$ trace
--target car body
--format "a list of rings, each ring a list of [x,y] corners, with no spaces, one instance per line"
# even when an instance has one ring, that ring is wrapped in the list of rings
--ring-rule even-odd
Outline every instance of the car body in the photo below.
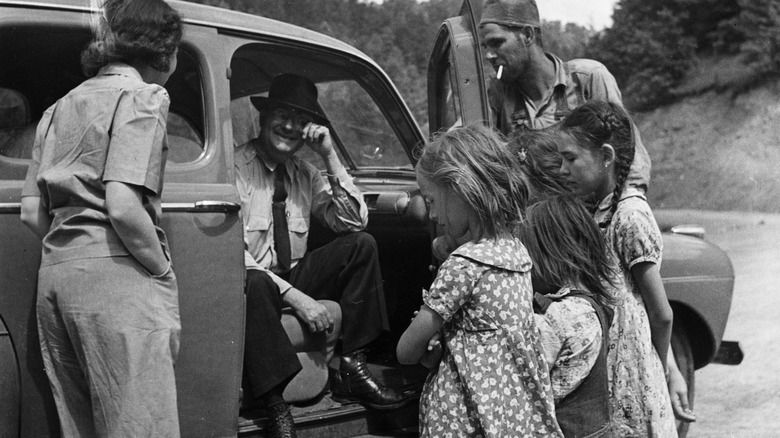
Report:
[[[322,109],[330,118],[340,157],[363,192],[369,209],[369,230],[378,243],[391,323],[391,341],[398,337],[421,302],[420,291],[432,280],[430,242],[435,233],[414,178],[414,149],[426,139],[390,79],[370,58],[343,42],[294,26],[256,16],[183,2],[170,2],[184,17],[184,33],[177,70],[166,86],[171,98],[168,132],[171,148],[165,178],[162,225],[168,234],[179,285],[182,329],[181,350],[176,369],[182,437],[252,435],[263,430],[262,418],[244,415],[239,406],[244,326],[244,296],[243,237],[238,196],[234,185],[233,148],[257,135],[257,114],[248,101],[250,96],[266,93],[272,76],[286,71],[304,74],[318,84]],[[90,27],[94,16],[83,0],[0,0],[0,255],[0,437],[38,437],[59,435],[57,416],[39,352],[35,314],[37,269],[40,259],[40,243],[19,221],[21,191],[27,170],[35,126],[43,111],[84,79],[79,66],[79,54],[91,38]],[[734,273],[726,254],[700,238],[666,234],[662,274],[675,314],[677,338],[689,360],[690,373],[712,361],[719,346],[728,316]],[[430,132],[454,124],[488,120],[483,72],[473,30],[475,21],[466,1],[460,15],[444,22],[430,63]],[[321,402],[302,414],[296,413],[298,428],[312,435],[345,436],[384,430],[406,430],[416,427],[415,407],[385,414],[367,411],[358,405],[329,404],[319,409]],[[421,375],[419,368],[391,366],[399,381],[420,383],[420,379],[404,380],[403,375]],[[328,233],[311,223],[310,243],[326,239]]]

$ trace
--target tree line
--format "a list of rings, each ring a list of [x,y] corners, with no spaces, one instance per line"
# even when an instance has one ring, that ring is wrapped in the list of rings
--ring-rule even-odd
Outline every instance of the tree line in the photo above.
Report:
[[[633,109],[648,109],[673,100],[678,94],[676,90],[703,57],[722,56],[737,57],[745,69],[744,84],[754,83],[777,75],[780,71],[780,1],[770,0],[619,0],[615,8],[612,27],[599,31],[574,24],[543,20],[542,32],[546,49],[566,60],[579,57],[593,58],[605,64],[615,76],[622,89],[626,104]],[[423,125],[427,118],[426,83],[428,60],[435,36],[443,20],[457,14],[462,0],[384,0],[381,4],[355,0],[190,0],[196,2],[250,13],[298,25],[336,38],[355,46],[376,61],[391,77],[419,122]]]

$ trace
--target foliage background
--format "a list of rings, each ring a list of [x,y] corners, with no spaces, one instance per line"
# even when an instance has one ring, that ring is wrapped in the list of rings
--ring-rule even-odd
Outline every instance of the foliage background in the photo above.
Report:
[[[650,192],[651,204],[671,208],[697,208],[780,212],[780,154],[777,147],[780,135],[775,127],[780,105],[780,0],[619,0],[614,10],[612,27],[599,31],[569,23],[543,21],[544,47],[565,60],[584,56],[603,62],[616,77],[626,105],[636,118],[653,162],[653,179]],[[426,80],[428,59],[438,27],[445,18],[456,15],[462,0],[384,0],[381,4],[359,0],[190,0],[195,2],[256,14],[309,28],[349,43],[373,58],[391,77],[422,127],[427,123]]]

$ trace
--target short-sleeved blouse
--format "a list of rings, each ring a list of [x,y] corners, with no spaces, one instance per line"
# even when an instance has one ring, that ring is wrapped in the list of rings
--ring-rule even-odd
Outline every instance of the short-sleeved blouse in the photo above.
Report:
[[[604,230],[605,240],[617,273],[611,291],[615,303],[613,307],[614,315],[609,335],[610,343],[607,359],[610,390],[610,421],[609,436],[676,437],[676,428],[663,367],[652,342],[649,320],[641,292],[633,280],[630,269],[638,263],[643,262],[661,263],[662,240],[660,232],[644,195],[636,189],[627,188],[623,193],[613,216],[609,219],[612,194],[600,202],[594,218],[599,223],[610,223]]]
[[[496,241],[469,242],[457,249],[442,265],[430,290],[423,295],[424,303],[445,319],[442,328],[444,351],[439,367],[429,375],[421,395],[420,420],[422,437],[481,437],[562,436],[554,415],[554,407],[547,366],[533,317],[530,273],[531,261],[523,244],[517,239],[500,239]]]
[[[128,255],[127,250],[110,224],[105,201],[105,184],[109,181],[117,181],[143,188],[142,203],[156,227],[161,242],[165,245],[165,236],[158,224],[161,211],[160,197],[167,149],[166,125],[170,98],[165,89],[157,85],[145,83],[137,71],[128,65],[117,63],[102,68],[95,77],[89,79],[68,93],[45,112],[37,128],[32,158],[22,196],[39,196],[53,218],[52,226],[43,241],[42,266],[83,258]]]

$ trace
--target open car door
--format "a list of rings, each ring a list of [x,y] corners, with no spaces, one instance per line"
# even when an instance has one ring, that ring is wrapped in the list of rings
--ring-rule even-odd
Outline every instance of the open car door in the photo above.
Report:
[[[477,32],[477,27],[481,14],[481,1],[464,0],[458,16],[445,20],[439,29],[429,63],[428,74],[428,101],[429,129],[431,134],[457,126],[464,126],[480,123],[489,124],[491,115],[489,110],[486,85],[487,75],[483,68],[482,55]]]

